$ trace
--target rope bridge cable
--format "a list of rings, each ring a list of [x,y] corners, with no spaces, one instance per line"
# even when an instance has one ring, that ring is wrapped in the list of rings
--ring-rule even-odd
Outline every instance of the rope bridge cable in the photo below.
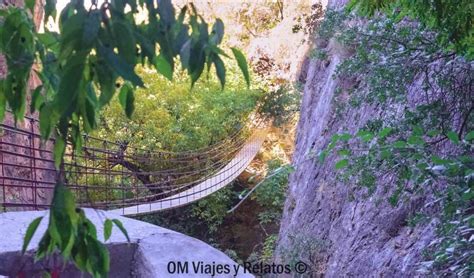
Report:
[[[254,115],[249,116],[247,127],[242,125],[226,139],[206,147],[190,151],[174,152],[155,150],[145,152],[124,142],[114,142],[90,136],[84,136],[82,151],[77,154],[68,144],[62,165],[65,175],[65,184],[74,194],[78,205],[109,210],[125,215],[147,213],[181,206],[206,197],[227,185],[240,175],[251,162],[263,143],[266,135],[265,120]],[[0,138],[0,207],[11,210],[42,209],[49,207],[51,196],[58,177],[55,169],[52,149],[54,138],[43,142],[40,137],[37,119],[27,117],[23,126],[14,126],[10,115],[7,119],[0,127],[2,131]]]
[[[248,192],[242,197],[241,197],[239,202],[226,212],[231,213],[235,211],[244,201],[248,199],[253,192],[254,192],[262,185],[266,182],[270,180],[275,176],[283,172],[288,168],[286,167],[292,167],[294,171],[302,164],[315,159],[315,155],[309,155],[309,156],[300,161],[296,163],[291,163],[285,164],[281,166],[269,173],[260,181]]]
[[[248,142],[228,164],[214,175],[196,185],[186,190],[160,200],[143,204],[137,204],[111,211],[125,215],[133,215],[146,213],[178,207],[197,201],[212,194],[227,185],[240,175],[247,167],[253,159],[259,150],[265,138],[266,130],[260,130],[255,132]]]

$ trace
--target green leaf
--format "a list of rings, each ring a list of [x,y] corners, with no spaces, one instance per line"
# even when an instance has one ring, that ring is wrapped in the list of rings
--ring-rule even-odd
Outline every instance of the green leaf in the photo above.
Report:
[[[51,131],[53,123],[53,110],[50,104],[46,104],[41,107],[39,117],[39,125],[41,137],[45,140],[45,139],[49,138]]]
[[[58,219],[56,219],[56,216],[52,210],[50,212],[50,219],[47,232],[50,236],[54,244],[56,244],[56,243],[60,245],[62,241],[60,233],[57,225]],[[61,222],[61,219],[59,219],[59,222]],[[66,227],[66,225],[63,226]]]
[[[123,13],[125,8],[125,4],[126,0],[115,0],[111,2],[112,5],[114,9],[115,10],[121,13]]]
[[[115,41],[117,45],[119,56],[130,65],[134,65],[136,61],[136,41],[131,27],[129,23],[123,19],[119,21],[113,21],[113,29],[115,37]]]
[[[88,13],[88,14],[87,18],[85,20],[83,30],[82,40],[83,46],[87,48],[92,47],[92,46],[96,39],[99,33],[101,21],[101,11],[99,10],[93,10]]]
[[[246,59],[242,52],[236,48],[231,48],[232,51],[237,62],[239,67],[243,74],[248,87],[250,87],[250,76]]]
[[[199,48],[193,48],[191,51],[192,54],[189,61],[189,65],[188,70],[191,77],[191,81],[193,87],[195,83],[198,80],[202,73],[204,69],[204,67],[206,60],[205,52],[202,48],[198,47]]]
[[[86,218],[84,218],[84,221],[85,225],[87,234],[92,238],[97,239],[97,231],[94,224],[88,219]]]
[[[349,141],[352,137],[351,135],[347,133],[345,133],[341,134],[339,137],[338,135],[338,139],[345,142]]]
[[[436,164],[443,165],[447,165],[452,161],[445,159],[444,159],[438,156],[434,155],[432,157],[432,161]]]
[[[200,23],[198,28],[199,32],[199,37],[198,35],[199,41],[201,41],[203,43],[207,43],[207,42],[209,39],[208,24],[203,20],[201,20],[201,23]],[[203,18],[201,17],[200,17],[201,19]]]
[[[462,199],[465,201],[469,201],[474,200],[474,190],[468,189],[462,193]]]
[[[144,87],[144,84],[140,77],[135,73],[133,66],[129,64],[123,59],[112,51],[112,49],[101,46],[98,49],[100,56],[102,56],[110,67],[126,80],[130,81],[134,86]]]
[[[140,47],[140,53],[142,58],[147,57],[148,57],[149,61],[153,60],[155,56],[155,47],[148,37],[145,36],[141,33],[143,32],[141,28],[138,27],[134,29],[134,36],[136,40]]]
[[[108,249],[102,244],[99,241],[98,244],[100,244],[101,260],[101,268],[103,276],[105,277],[110,270],[110,257]]]
[[[439,130],[431,130],[427,132],[427,135],[431,137],[432,137],[436,136],[440,134]]]
[[[327,151],[321,151],[319,155],[319,159],[320,163],[323,163],[324,162],[327,155]]]
[[[116,88],[115,85],[115,80],[116,78],[113,71],[111,70],[109,66],[102,61],[96,61],[94,68],[98,81],[100,85],[100,91],[99,102],[101,107],[109,103],[115,93]]]
[[[9,95],[5,96],[7,97],[8,104],[12,111],[14,115],[15,122],[23,119],[25,111],[26,99],[26,92],[27,86],[26,81],[28,77],[19,75],[15,77],[18,81],[19,78],[24,78],[24,80],[19,81],[15,83],[9,82],[10,87],[5,90],[9,90]],[[13,75],[10,75],[8,79],[13,78]]]
[[[35,257],[37,261],[47,255],[48,251],[48,250],[52,250],[54,246],[54,242],[52,242],[52,239],[49,233],[45,233],[40,241],[38,245],[38,248]]]
[[[89,82],[86,87],[87,88],[86,95],[86,99],[92,103],[94,104],[98,104],[98,101],[96,92],[94,87],[93,82]]]
[[[89,132],[96,127],[96,114],[95,107],[89,100],[84,103],[85,113],[85,115],[83,115],[84,121],[84,130],[85,132]],[[76,139],[79,139],[81,138],[80,134]],[[78,141],[76,140],[76,146]],[[81,148],[77,149],[80,150],[80,149]]]
[[[390,134],[390,133],[393,129],[389,127],[387,127],[383,129],[379,132],[378,137],[380,138],[384,138]]]
[[[452,143],[457,144],[459,143],[459,138],[457,134],[453,131],[448,131],[446,135]]]
[[[343,156],[348,156],[350,154],[350,150],[346,149],[342,149],[338,151],[338,155]]]
[[[171,81],[173,77],[173,70],[172,66],[162,53],[161,52],[159,56],[155,58],[154,64],[157,71],[167,78],[167,79]]]
[[[112,221],[120,230],[125,236],[126,237],[128,242],[130,242],[130,239],[128,234],[121,221],[117,219],[112,219]]]
[[[221,87],[224,88],[226,81],[226,71],[225,66],[223,62],[220,58],[220,57],[216,55],[214,58],[214,64],[216,69],[216,73],[219,80],[221,84]]]
[[[190,39],[186,41],[181,48],[180,52],[180,56],[181,62],[183,69],[189,69],[189,65],[191,53],[191,39]]]
[[[183,23],[188,9],[187,5],[186,5],[182,7],[177,20],[179,24],[182,24]]]
[[[82,77],[84,72],[86,55],[85,53],[76,53],[68,60],[66,65],[64,68],[64,72],[60,82],[58,91],[57,96],[55,99],[55,110],[58,111],[58,114],[62,115],[67,112],[74,108],[77,102],[77,96],[81,90],[81,83],[83,79]]]
[[[216,46],[211,44],[212,45],[208,45],[207,47],[211,52],[215,52],[214,53],[230,59],[231,57],[225,53],[222,49]]]
[[[134,103],[135,100],[133,87],[130,86],[127,95],[126,102],[126,106],[125,111],[128,118],[131,118],[133,114],[135,108]]]
[[[44,101],[43,97],[41,93],[43,87],[44,86],[40,85],[33,91],[32,96],[30,110],[31,113],[35,113],[34,112],[39,110]]]
[[[398,189],[389,197],[389,202],[394,208],[397,205],[400,197],[401,191],[402,190]]]
[[[102,243],[95,239],[87,238],[87,251],[88,255],[87,260],[89,264],[88,267],[91,269],[88,269],[90,273],[94,273],[94,277],[106,277],[110,269],[110,260],[109,253],[106,247]]]
[[[335,168],[336,170],[339,169],[346,167],[348,164],[348,159],[343,159],[339,161],[335,164]]]
[[[112,231],[113,223],[110,219],[106,219],[104,223],[104,240],[106,241],[110,238]]]
[[[62,137],[58,136],[57,135],[54,147],[54,157],[55,165],[56,169],[59,169],[65,150],[66,145],[65,142]]]
[[[422,138],[422,137],[414,135],[413,135],[411,136],[407,139],[407,142],[412,145],[423,145],[425,143],[423,139]]]
[[[212,42],[216,45],[217,45],[221,43],[224,35],[224,24],[221,19],[217,18],[213,26],[212,31],[211,42]]]
[[[76,240],[75,233],[76,235],[77,226],[79,215],[76,211],[76,208],[74,198],[70,190],[61,183],[57,183],[55,187],[53,200],[50,211],[50,225],[48,230],[52,238],[58,243],[58,247],[63,257],[68,258]]]
[[[36,34],[40,41],[44,44],[45,44],[45,47],[50,48],[59,43],[59,34],[54,32],[50,32],[48,31],[44,33],[40,33]]]
[[[134,93],[133,88],[130,84],[126,83],[122,86],[122,87],[119,94],[119,101],[126,114],[129,119],[132,115],[134,110]]]
[[[79,240],[74,248],[75,250],[73,257],[75,263],[78,268],[83,271],[87,271],[87,269],[86,265],[88,256],[87,252],[87,248],[84,242]]]
[[[327,149],[329,151],[330,151],[336,147],[337,139],[336,141],[332,141],[328,144]]]
[[[362,130],[357,133],[357,136],[361,138],[362,141],[367,142],[371,141],[374,137],[374,134],[372,132],[364,130]]]
[[[373,134],[369,131],[365,130],[359,130],[357,134],[355,135],[359,137],[363,137],[368,135],[372,135]]]
[[[89,50],[83,47],[86,46],[82,44],[83,32],[85,31],[83,30],[85,23],[86,15],[82,14],[75,14],[65,20],[63,25],[61,29],[60,52],[58,56],[58,60],[63,61],[69,62],[70,56],[75,51],[80,51],[85,53]],[[84,58],[79,62],[84,63]]]
[[[84,103],[83,117],[85,118],[84,125],[84,130],[87,132],[96,127],[96,116],[97,100],[94,88],[92,82],[89,82],[86,87],[86,99]],[[82,137],[79,131],[78,137],[80,138]]]
[[[87,258],[86,267],[88,272],[93,274],[93,276],[100,277],[100,272],[102,272],[101,265],[101,259],[102,255],[100,245],[97,241],[92,238],[88,236],[86,236],[87,243],[86,245],[88,257]]]
[[[28,227],[25,235],[23,244],[22,249],[22,254],[24,254],[30,242],[40,223],[43,218],[44,217],[38,217],[31,222]]]
[[[171,26],[175,21],[175,11],[173,6],[171,2],[171,0],[159,0],[158,3],[158,13],[160,17],[160,21],[165,25],[167,26]]]
[[[474,139],[474,131],[470,131],[470,132],[466,134],[465,139],[466,141],[470,141]]]
[[[394,148],[405,148],[407,145],[405,141],[402,141],[401,140],[394,142],[393,145]]]
[[[392,153],[390,151],[386,150],[382,150],[380,154],[381,159],[386,160],[392,156]]]

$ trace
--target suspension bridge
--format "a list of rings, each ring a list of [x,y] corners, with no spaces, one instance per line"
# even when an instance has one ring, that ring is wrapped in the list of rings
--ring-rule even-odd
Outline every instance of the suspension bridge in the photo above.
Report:
[[[114,142],[85,135],[80,153],[74,150],[68,145],[59,173],[54,167],[53,149],[54,139],[50,139],[43,143],[41,139],[37,120],[28,116],[22,124],[15,126],[8,117],[0,127],[0,206],[4,211],[19,210],[37,210],[49,208],[55,184],[60,179],[71,189],[79,206],[107,210],[123,215],[136,215],[174,208],[197,201],[210,195],[228,185],[242,173],[256,156],[266,137],[265,121],[250,116],[247,126],[241,128],[227,138],[210,146],[192,151],[174,152],[155,150],[143,150],[130,145],[126,142]]]

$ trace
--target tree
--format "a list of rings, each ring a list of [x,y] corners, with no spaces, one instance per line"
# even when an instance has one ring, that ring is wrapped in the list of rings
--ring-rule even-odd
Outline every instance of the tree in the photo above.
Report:
[[[181,64],[191,77],[192,87],[207,67],[208,72],[213,65],[222,88],[225,84],[226,69],[222,57],[228,55],[219,47],[224,35],[224,26],[221,20],[217,19],[209,32],[209,25],[197,12],[192,4],[183,7],[177,15],[170,0],[153,1],[119,0],[106,1],[100,5],[94,0],[89,8],[85,8],[83,0],[72,0],[58,15],[59,32],[46,29],[43,33],[37,32],[30,15],[35,5],[35,0],[25,0],[26,9],[11,7],[0,12],[4,20],[0,32],[0,49],[6,58],[8,70],[7,76],[0,83],[0,121],[4,118],[6,107],[10,108],[16,121],[22,121],[27,106],[28,84],[33,65],[39,66],[34,71],[43,83],[31,92],[31,112],[39,111],[40,131],[43,139],[55,136],[54,154],[56,167],[60,166],[67,142],[71,143],[76,152],[81,150],[83,133],[88,133],[97,127],[98,114],[110,101],[116,92],[120,91],[120,98],[126,114],[130,117],[134,109],[134,89],[146,86],[134,70],[137,64],[153,67],[161,74],[171,80],[176,66],[176,59],[179,55]],[[76,207],[72,193],[59,181],[55,187],[48,228],[40,242],[36,257],[41,258],[58,250],[64,258],[72,260],[78,268],[97,277],[106,275],[109,269],[109,259],[107,250],[97,238],[94,226],[87,218],[82,210]],[[232,52],[249,86],[250,80],[245,56],[237,49],[231,48]],[[45,20],[57,18],[56,0],[47,0],[45,7]],[[30,224],[25,239],[24,252],[41,220],[37,218]],[[109,238],[113,222],[126,234],[125,230],[119,221],[107,219],[105,223],[105,240]],[[143,21],[138,20],[140,12],[148,17]]]
[[[357,10],[364,15],[372,16],[376,11],[382,11],[389,14],[393,14],[400,19],[406,16],[418,20],[426,26],[438,32],[438,40],[447,48],[454,50],[459,54],[463,54],[470,58],[474,58],[474,6],[470,0],[455,1],[451,0],[447,1],[442,1],[438,0],[432,1],[423,0],[419,1],[403,0],[352,0],[348,7]]]

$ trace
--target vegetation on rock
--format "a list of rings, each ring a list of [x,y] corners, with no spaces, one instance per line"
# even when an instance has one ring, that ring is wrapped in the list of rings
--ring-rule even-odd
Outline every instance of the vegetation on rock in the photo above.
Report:
[[[474,220],[472,213],[474,182],[473,176],[474,170],[473,149],[474,145],[472,88],[474,75],[473,62],[469,59],[471,50],[462,47],[463,41],[472,33],[471,29],[456,41],[451,41],[461,48],[452,48],[438,38],[443,35],[419,23],[406,19],[401,20],[395,16],[378,16],[356,25],[350,24],[358,18],[346,12],[328,11],[319,34],[321,40],[335,39],[354,54],[338,66],[336,78],[350,80],[353,85],[346,89],[346,102],[337,99],[340,114],[346,113],[353,107],[366,106],[383,107],[385,111],[380,118],[371,118],[364,128],[353,134],[344,132],[334,135],[329,145],[318,154],[322,162],[329,153],[336,153],[340,158],[334,167],[341,170],[340,180],[353,185],[353,192],[362,190],[369,197],[377,190],[385,190],[389,201],[394,207],[405,201],[418,196],[431,200],[415,216],[420,220],[438,222],[438,236],[427,248],[426,261],[419,264],[419,271],[447,275],[469,276],[474,270],[473,236]],[[381,189],[377,186],[389,176],[393,177],[392,188]]]

